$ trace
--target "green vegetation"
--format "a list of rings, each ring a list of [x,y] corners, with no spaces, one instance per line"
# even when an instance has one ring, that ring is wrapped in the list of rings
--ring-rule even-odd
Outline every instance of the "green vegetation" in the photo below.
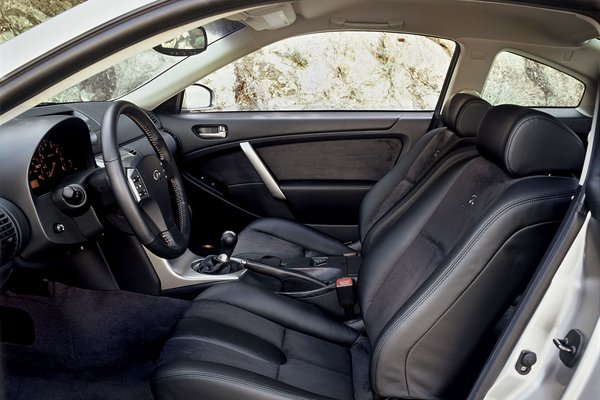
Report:
[[[292,52],[287,55],[287,59],[288,58],[297,66],[301,68],[305,68],[308,66],[309,62],[307,58],[303,56],[301,52],[299,50],[295,49]]]

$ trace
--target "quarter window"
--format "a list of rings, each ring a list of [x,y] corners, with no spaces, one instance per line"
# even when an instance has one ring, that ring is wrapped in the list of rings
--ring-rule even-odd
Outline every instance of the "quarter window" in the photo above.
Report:
[[[482,97],[493,105],[504,104],[513,104],[532,107],[577,107],[582,99],[585,89],[585,85],[574,77],[538,62],[510,52],[501,52],[496,56],[484,86]]]
[[[312,34],[283,40],[252,53],[215,72],[198,82],[215,90],[214,106],[206,111],[267,111],[290,110],[433,110],[439,97],[455,47],[454,42],[436,38],[405,34],[370,32],[332,32]]]

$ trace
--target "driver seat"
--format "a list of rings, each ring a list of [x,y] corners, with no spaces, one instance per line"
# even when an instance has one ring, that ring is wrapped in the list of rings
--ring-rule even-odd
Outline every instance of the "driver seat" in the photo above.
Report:
[[[415,198],[415,193],[430,182],[429,178],[437,171],[474,156],[474,136],[484,115],[492,106],[480,97],[464,93],[455,94],[447,103],[442,113],[443,127],[432,130],[419,139],[394,167],[368,191],[360,205],[359,224],[362,251],[365,255],[370,248],[404,212],[408,203]],[[277,218],[262,218],[251,223],[239,234],[237,244],[232,253],[235,257],[258,258],[265,256],[273,256],[285,259],[297,257],[340,256],[357,253],[354,248],[350,248],[338,240],[303,224],[294,221]]]
[[[329,316],[315,306],[239,282],[215,285],[200,295],[179,322],[165,345],[151,382],[153,394],[158,399],[370,399],[374,395],[399,398],[438,398],[446,396],[453,382],[461,377],[462,370],[479,341],[519,293],[546,250],[578,187],[578,181],[572,174],[580,171],[584,156],[583,143],[569,128],[545,113],[514,106],[497,106],[487,113],[478,131],[477,148],[482,155],[445,171],[372,248],[363,261],[357,283],[357,294],[365,329],[355,329]]]

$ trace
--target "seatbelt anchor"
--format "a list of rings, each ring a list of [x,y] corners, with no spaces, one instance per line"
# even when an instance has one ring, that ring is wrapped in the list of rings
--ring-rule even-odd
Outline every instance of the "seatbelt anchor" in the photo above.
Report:
[[[356,301],[356,297],[354,281],[351,277],[344,277],[336,279],[336,292],[338,300],[339,305],[344,309],[345,316],[348,320],[355,316],[354,308]]]

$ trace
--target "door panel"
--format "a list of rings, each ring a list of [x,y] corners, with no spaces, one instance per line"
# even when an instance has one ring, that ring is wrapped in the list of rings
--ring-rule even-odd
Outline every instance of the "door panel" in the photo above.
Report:
[[[278,180],[363,180],[377,181],[391,169],[396,162],[402,150],[402,138],[392,137],[328,140],[276,145],[257,148],[258,153]]]
[[[216,243],[222,231],[229,229],[239,231],[251,220],[260,217],[281,217],[309,224],[344,241],[358,239],[357,221],[359,205],[364,195],[428,129],[432,112],[253,112],[249,113],[218,113],[184,114],[179,116],[159,115],[162,125],[176,134],[181,144],[182,152],[181,169],[188,185],[194,214],[193,243]],[[277,200],[269,191],[240,147],[241,142],[250,143],[285,195],[286,200]],[[226,138],[206,139],[196,135],[199,126],[223,126],[227,133]]]

